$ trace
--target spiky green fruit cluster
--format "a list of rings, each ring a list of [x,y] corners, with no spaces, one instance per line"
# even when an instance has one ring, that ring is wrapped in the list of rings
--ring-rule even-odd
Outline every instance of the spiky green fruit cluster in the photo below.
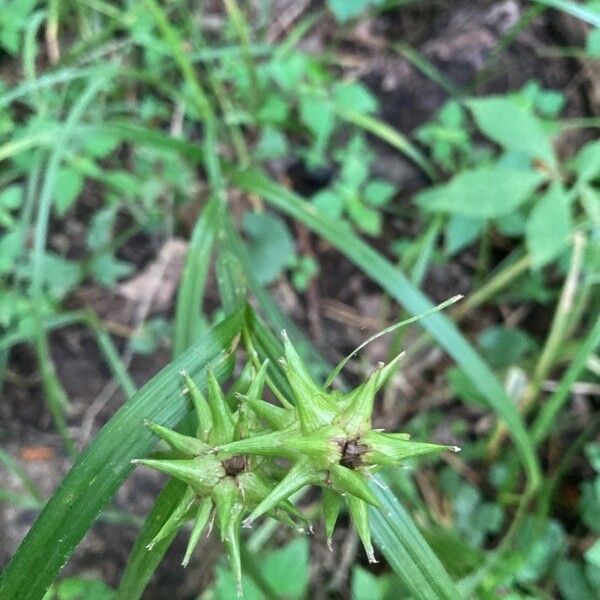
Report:
[[[185,436],[153,424],[147,425],[184,458],[169,460],[142,460],[138,462],[167,473],[188,484],[186,495],[151,544],[166,536],[181,524],[194,509],[198,512],[184,561],[185,565],[214,509],[217,515],[220,531],[239,585],[241,574],[239,550],[239,531],[242,524],[249,527],[259,516],[268,515],[296,527],[303,517],[290,501],[290,496],[308,484],[322,487],[326,534],[329,544],[344,499],[370,561],[375,561],[368,518],[368,505],[378,507],[378,501],[368,485],[373,472],[385,466],[397,465],[408,458],[458,448],[433,444],[412,442],[407,434],[386,432],[371,428],[375,395],[394,370],[399,357],[386,366],[380,365],[366,381],[350,392],[328,391],[314,381],[284,332],[285,357],[282,364],[293,394],[293,403],[274,390],[281,407],[263,399],[267,361],[259,369],[245,393],[235,393],[238,403],[234,410],[229,406],[215,378],[209,373],[207,401],[190,378],[185,380],[196,410],[199,424],[196,438]],[[286,459],[291,466],[282,472],[280,459]]]
[[[241,405],[235,412],[230,407],[216,378],[209,370],[207,399],[187,374],[183,374],[187,391],[193,404],[198,422],[195,438],[146,421],[145,425],[170,446],[176,457],[164,459],[137,459],[133,461],[165,473],[188,484],[184,495],[153,540],[147,546],[149,550],[158,542],[177,530],[190,518],[195,519],[182,565],[186,566],[206,526],[216,518],[222,541],[225,545],[232,569],[238,583],[238,592],[241,596],[241,568],[239,539],[242,520],[270,494],[276,485],[280,472],[269,462],[254,456],[223,454],[215,451],[215,447],[246,439],[255,434],[262,433],[260,424],[253,413]],[[287,499],[283,499],[267,511],[269,516],[303,531],[299,523],[307,523],[302,513]],[[254,396],[262,396],[266,373],[266,363],[255,375],[246,392]]]

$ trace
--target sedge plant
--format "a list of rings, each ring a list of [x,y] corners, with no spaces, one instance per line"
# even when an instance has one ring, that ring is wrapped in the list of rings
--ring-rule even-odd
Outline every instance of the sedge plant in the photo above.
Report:
[[[267,378],[268,359],[253,373],[252,380],[246,390],[234,394],[235,406],[229,404],[216,378],[208,371],[208,394],[206,398],[188,374],[184,374],[186,390],[192,400],[197,420],[196,437],[185,435],[151,422],[145,423],[149,429],[171,447],[174,457],[154,459],[135,459],[133,463],[144,465],[170,475],[186,484],[186,491],[147,547],[151,551],[156,543],[172,534],[190,517],[194,522],[183,564],[187,565],[202,533],[210,520],[215,518],[237,583],[238,595],[242,595],[242,570],[240,548],[240,527],[251,527],[255,520],[265,515],[272,517],[303,532],[304,517],[291,501],[291,497],[305,486],[314,485],[322,489],[326,535],[330,547],[335,525],[344,502],[365,549],[369,562],[376,562],[371,536],[368,506],[379,507],[379,500],[368,485],[372,474],[383,467],[397,466],[409,458],[441,452],[445,450],[458,451],[457,447],[411,441],[408,434],[386,432],[372,427],[375,396],[397,366],[402,354],[386,365],[380,364],[364,382],[349,392],[329,391],[315,381],[284,330],[283,335],[285,356],[280,360],[293,396],[288,399]],[[275,404],[263,398],[263,390],[270,385],[279,402]]]

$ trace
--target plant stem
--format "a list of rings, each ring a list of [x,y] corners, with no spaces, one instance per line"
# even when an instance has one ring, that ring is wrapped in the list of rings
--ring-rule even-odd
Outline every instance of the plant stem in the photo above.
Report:
[[[569,269],[553,319],[549,334],[535,369],[531,380],[525,391],[519,407],[520,412],[525,415],[532,409],[538,397],[544,380],[548,375],[554,364],[558,352],[568,330],[578,283],[582,268],[586,240],[582,233],[575,233],[573,240],[573,250]],[[499,424],[489,443],[488,453],[491,458],[495,456],[507,433],[505,424]]]

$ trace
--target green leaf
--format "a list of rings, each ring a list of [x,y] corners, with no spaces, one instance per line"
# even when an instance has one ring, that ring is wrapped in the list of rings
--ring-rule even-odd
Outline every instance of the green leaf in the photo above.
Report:
[[[508,214],[526,201],[545,178],[543,174],[533,171],[497,166],[486,166],[463,171],[454,177],[449,183],[431,188],[417,195],[416,201],[424,210],[443,211],[468,217],[482,219],[499,217]]]
[[[560,185],[553,185],[535,205],[527,220],[526,229],[526,235],[527,247],[531,255],[533,268],[538,269],[557,257],[567,247],[572,227],[572,222],[567,195]]]
[[[20,207],[23,195],[23,188],[19,185],[9,185],[0,192],[0,207],[11,211]]]
[[[305,124],[315,137],[315,151],[319,155],[324,151],[335,126],[335,113],[327,100],[315,95],[303,95],[300,99],[300,119]]]
[[[0,597],[4,600],[39,600],[49,586],[76,546],[91,526],[100,511],[108,502],[132,469],[131,460],[146,455],[155,444],[156,438],[143,424],[144,418],[170,428],[176,425],[190,409],[187,398],[181,394],[180,371],[187,371],[199,385],[204,386],[206,367],[210,364],[214,374],[222,378],[231,372],[232,362],[227,351],[240,330],[242,314],[238,313],[228,318],[197,341],[189,350],[154,377],[125,404],[102,429],[92,442],[81,454],[30,530],[0,578]]]
[[[304,598],[309,581],[309,545],[306,538],[297,538],[282,549],[270,553],[262,563],[264,576],[271,586],[281,596],[292,600]]]
[[[579,182],[584,183],[590,182],[600,174],[600,141],[597,141],[586,144],[579,152],[574,160],[575,169],[577,170]]]
[[[371,509],[370,514],[373,534],[377,545],[406,588],[415,600],[455,600],[461,596],[451,579],[424,539],[408,513],[397,500],[383,481],[377,485],[371,485],[372,489],[381,506],[381,510]]]
[[[259,171],[247,170],[233,174],[232,179],[234,184],[247,191],[265,198],[273,205],[326,239],[378,283],[411,314],[419,314],[433,307],[432,303],[408,280],[404,274],[376,251],[334,220],[329,219],[314,210],[311,205],[289,190],[273,182]],[[516,408],[486,364],[446,316],[438,313],[422,319],[420,323],[456,361],[484,396],[489,405],[507,424],[527,471],[531,487],[535,489],[539,481],[539,469],[535,452]]]
[[[173,477],[161,491],[137,536],[134,546],[128,557],[127,564],[122,576],[116,598],[120,600],[136,600],[141,597],[146,586],[175,537],[177,530],[154,544],[151,550],[146,547],[153,540],[180,501],[187,486]]]
[[[254,152],[255,158],[259,160],[266,160],[280,157],[286,155],[288,152],[288,146],[287,139],[281,131],[272,127],[266,127],[262,130],[260,138]]]
[[[297,538],[285,547],[271,552],[265,556],[257,557],[257,565],[260,569],[258,574],[272,590],[277,592],[277,598],[293,600],[300,600],[305,597],[309,580],[309,546],[306,538]],[[236,582],[230,570],[218,567],[216,572],[217,578],[215,593],[217,600],[230,600],[236,597]],[[263,600],[267,597],[248,576],[243,576],[244,599],[257,600]]]
[[[345,204],[348,214],[357,228],[372,236],[378,236],[381,231],[381,215],[377,212],[364,205],[357,196],[353,195],[346,198]]]
[[[116,217],[116,207],[112,206],[108,206],[95,213],[91,219],[87,233],[86,239],[87,245],[90,250],[98,250],[109,244],[112,238],[114,225]]]
[[[552,166],[555,162],[554,152],[548,135],[539,119],[532,113],[509,98],[503,97],[488,97],[468,101],[467,105],[472,110],[479,129],[491,139],[507,150],[521,153],[531,158],[542,159]]]
[[[63,297],[77,286],[81,280],[82,274],[80,264],[67,260],[56,254],[49,252],[43,256],[42,263],[42,283],[54,298],[59,299]]]
[[[127,262],[118,259],[110,253],[106,252],[94,257],[89,265],[91,273],[98,282],[107,287],[113,286],[116,282],[133,273],[134,269],[133,265]]]
[[[329,189],[326,189],[318,192],[313,196],[312,201],[321,213],[331,218],[336,219],[340,218],[342,216],[344,205],[343,199],[340,195]]]
[[[593,600],[597,597],[586,579],[584,569],[581,563],[566,559],[562,559],[558,564],[555,573],[555,579],[562,598],[565,600]]]
[[[274,282],[286,268],[292,265],[295,257],[294,241],[284,221],[280,218],[274,215],[266,213],[246,213],[243,220],[243,226],[250,238],[249,248],[250,260],[253,266],[255,275],[261,284],[268,284]]]
[[[17,229],[3,234],[0,238],[0,274],[7,273],[13,269],[15,262],[23,247],[23,233]]]
[[[115,596],[114,591],[101,581],[74,577],[62,580],[57,587],[56,594],[57,600],[112,600]]]
[[[526,333],[519,329],[508,328],[501,326],[493,326],[486,329],[479,335],[478,342],[482,349],[484,356],[488,361],[491,366],[499,368],[509,366],[515,364],[523,355],[536,349],[536,345],[533,339]]]
[[[600,540],[596,540],[596,541],[585,553],[585,558],[587,562],[593,565],[598,568],[600,568]]]
[[[351,585],[352,595],[352,600],[385,600],[387,590],[390,588],[390,577],[385,575],[377,576],[359,566],[355,566],[352,571],[352,581]]]
[[[335,85],[333,91],[333,96],[337,107],[339,108],[368,114],[376,111],[378,107],[378,102],[375,96],[363,85],[356,82],[344,83]]]
[[[79,172],[72,168],[68,167],[61,167],[57,173],[55,187],[55,205],[57,213],[62,217],[69,209],[75,200],[80,194],[83,189],[83,179]]]
[[[373,206],[384,206],[388,204],[396,192],[395,186],[383,180],[373,180],[367,184],[364,190],[364,197],[366,202]]]
[[[484,228],[484,222],[479,219],[474,219],[460,215],[452,215],[448,222],[445,233],[445,252],[447,256],[452,256],[472,243],[480,236]]]
[[[596,28],[589,32],[586,42],[586,53],[591,57],[600,58],[600,27],[596,27]]]
[[[217,200],[212,199],[207,205],[195,225],[187,251],[177,298],[174,327],[173,356],[178,356],[189,347],[200,332],[202,324],[201,317],[202,303],[213,243],[216,229],[218,206]]]
[[[351,19],[357,16],[361,13],[368,7],[372,5],[378,5],[381,0],[327,0],[327,3],[337,20],[343,22]]]

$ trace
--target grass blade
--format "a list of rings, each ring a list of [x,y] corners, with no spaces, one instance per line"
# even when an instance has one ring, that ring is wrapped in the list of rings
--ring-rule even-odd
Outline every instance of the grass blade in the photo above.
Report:
[[[213,198],[206,206],[194,228],[188,250],[185,263],[181,277],[181,283],[177,298],[174,329],[173,356],[177,357],[185,351],[200,332],[201,326],[201,311],[205,285],[209,267],[211,252],[215,235],[216,220],[218,207],[217,203]]]
[[[146,419],[167,426],[174,426],[189,411],[188,400],[181,393],[180,371],[184,370],[194,377],[200,386],[205,385],[205,368],[209,363],[217,378],[231,373],[232,361],[229,351],[241,328],[242,313],[231,316],[205,334],[185,353],[155,376],[124,405],[103,428],[90,445],[84,450],[31,529],[0,578],[0,597],[4,600],[37,600],[42,597],[83,536],[132,469],[131,459],[146,455],[155,444],[156,438],[142,423]]]
[[[339,117],[363,129],[385,141],[405,155],[409,158],[423,170],[432,181],[438,180],[438,176],[434,167],[420,150],[401,133],[389,125],[371,116],[360,113],[345,110],[338,112]]]
[[[309,204],[300,197],[256,170],[247,170],[233,174],[233,180],[241,189],[260,196],[285,213],[303,223],[310,229],[326,239],[398,301],[410,314],[415,315],[430,309],[433,305],[426,296],[415,287],[402,272],[375,250],[359,238],[347,227],[334,220],[321,215]],[[454,359],[483,395],[492,409],[506,422],[527,472],[530,492],[538,486],[540,475],[539,466],[532,442],[525,429],[523,422],[514,405],[501,386],[490,369],[456,327],[444,314],[436,313],[423,318],[420,323]]]
[[[132,549],[116,595],[116,600],[136,600],[141,597],[145,588],[176,535],[176,531],[156,543],[151,550],[146,549],[148,545],[159,531],[185,492],[186,485],[176,479],[170,479],[157,498],[151,511],[147,516]]]
[[[378,477],[378,482],[370,487],[382,505],[380,510],[370,509],[371,526],[376,543],[388,562],[415,600],[454,600],[461,597],[452,580],[423,537],[409,515],[392,493]]]

